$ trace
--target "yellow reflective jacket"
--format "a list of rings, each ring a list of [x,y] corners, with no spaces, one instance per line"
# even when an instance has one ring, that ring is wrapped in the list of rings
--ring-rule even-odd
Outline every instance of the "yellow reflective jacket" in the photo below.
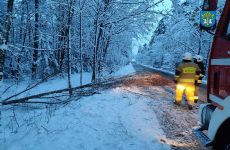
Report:
[[[190,62],[184,62],[179,64],[176,70],[175,77],[174,75],[174,80],[179,82],[180,83],[195,83],[195,80],[199,80],[198,79],[200,75],[200,70],[198,65],[194,63],[189,61]]]

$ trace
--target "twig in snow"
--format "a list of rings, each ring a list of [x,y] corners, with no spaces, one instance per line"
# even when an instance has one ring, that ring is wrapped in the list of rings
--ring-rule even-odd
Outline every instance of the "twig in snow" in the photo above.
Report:
[[[5,89],[2,93],[2,95],[6,92],[13,86],[17,83],[15,81],[15,83]]]
[[[46,130],[48,135],[50,131],[51,134],[52,132],[47,129],[43,126],[41,125],[42,128],[45,129],[45,132]]]
[[[6,101],[21,94],[29,90],[30,90],[35,87],[46,81],[47,79],[61,72],[59,71],[57,72],[56,72],[48,76],[42,80],[36,83],[36,84],[29,88],[27,88],[24,90],[16,94],[5,99],[4,101]]]
[[[13,108],[13,112],[14,116],[13,116],[16,123],[19,128],[19,125],[17,121],[16,114],[15,116],[14,106]]]

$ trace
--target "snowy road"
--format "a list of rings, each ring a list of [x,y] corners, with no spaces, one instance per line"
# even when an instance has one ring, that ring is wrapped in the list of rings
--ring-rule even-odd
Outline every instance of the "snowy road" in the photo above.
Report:
[[[169,80],[170,84],[166,84],[162,86],[145,86],[140,88],[146,95],[150,95],[158,98],[153,98],[149,105],[151,105],[165,134],[169,144],[170,144],[172,149],[178,150],[197,149],[205,149],[207,150],[211,148],[204,148],[192,133],[192,129],[193,129],[199,126],[198,121],[198,113],[199,105],[205,103],[207,98],[206,93],[206,85],[202,85],[199,91],[199,95],[200,101],[196,104],[194,109],[192,111],[187,108],[185,100],[183,101],[181,106],[176,106],[173,104],[175,93],[174,94],[175,89],[175,85]],[[136,71],[136,73],[141,75],[142,73],[149,74],[148,80],[150,80],[151,76],[160,76],[164,79],[173,80],[173,75],[168,74],[164,72],[160,72],[156,70],[143,66],[134,63],[133,66]],[[142,83],[146,83],[143,80]]]
[[[192,129],[198,125],[198,106],[205,102],[200,101],[194,110],[188,110],[184,101],[181,107],[173,105],[175,86],[170,78],[167,74],[141,66],[134,64],[134,69],[136,69],[136,74],[133,75],[133,80],[125,80],[116,84],[110,89],[99,91],[100,93],[73,101],[64,106],[60,105],[28,104],[16,106],[7,105],[3,107],[3,134],[4,150],[72,150],[167,150],[171,149],[180,150],[193,150],[209,149],[203,147],[191,133]],[[127,73],[127,67],[123,70]]]
[[[149,74],[147,73],[152,74],[158,74],[158,75],[171,79],[172,81],[174,77],[175,76],[169,73],[164,72],[157,70],[147,67],[134,63],[132,64],[136,72],[136,74]],[[204,102],[202,102],[200,103],[206,102],[207,98],[207,93],[206,88],[207,90],[207,84],[203,84],[203,82],[200,86],[199,91],[199,99]]]

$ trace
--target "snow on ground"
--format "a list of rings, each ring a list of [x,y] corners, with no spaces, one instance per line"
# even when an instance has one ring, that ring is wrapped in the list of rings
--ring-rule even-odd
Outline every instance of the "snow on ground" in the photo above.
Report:
[[[126,66],[122,68],[121,68],[115,73],[112,75],[117,76],[122,76],[135,73],[135,69],[133,67],[131,63],[128,63],[130,64]]]
[[[65,78],[61,77],[57,77],[50,79],[46,82],[42,83],[34,88],[18,96],[17,98],[21,98],[27,96],[42,93],[57,90],[68,88],[68,80],[67,75]],[[3,94],[3,100],[8,97],[15,94],[20,92],[26,89],[29,85],[32,86],[37,83],[30,84],[33,83],[29,80],[26,80],[19,83],[18,85],[13,83],[14,82],[10,82],[3,80],[3,91],[8,87],[14,84],[8,91]],[[71,81],[72,87],[75,87],[80,86],[80,74],[73,74],[71,77]],[[93,73],[83,73],[83,79],[82,81],[83,85],[87,84],[91,82],[92,74]]]
[[[202,80],[202,84],[208,85],[207,84],[207,80]]]
[[[4,150],[53,150],[51,149],[60,150],[111,150],[165,150],[170,149],[170,146],[164,143],[158,142],[161,140],[166,141],[165,136],[159,125],[158,121],[151,107],[147,105],[151,100],[150,98],[143,98],[138,95],[129,93],[123,88],[117,88],[108,90],[103,92],[104,93],[83,98],[77,101],[73,101],[69,104],[63,107],[56,108],[55,113],[53,108],[42,108],[39,104],[40,107],[36,109],[31,109],[21,106],[17,106],[14,111],[16,116],[17,124],[13,117],[12,106],[3,106],[3,120],[4,138],[5,142],[4,146]]]
[[[46,82],[45,82],[26,92],[18,96],[17,97],[17,98],[21,98],[27,96],[33,95],[46,92],[57,90],[68,88],[68,80],[67,75],[65,78],[61,77],[55,77],[51,79],[50,79]],[[3,100],[11,96],[24,90],[29,87],[28,85],[32,86],[37,83],[34,83],[32,85],[30,80],[26,80],[19,83],[18,85],[13,83],[6,80],[4,80],[3,83],[3,92],[8,86],[9,88],[12,84],[13,86],[3,94]],[[126,66],[119,69],[116,73],[112,74],[112,76],[124,76],[126,75],[135,73],[135,71],[131,63],[130,64]],[[71,79],[71,83],[72,87],[75,87],[80,86],[80,74],[72,74]],[[84,85],[90,83],[91,83],[92,73],[85,73],[87,72],[83,73],[83,77],[82,84]]]
[[[81,98],[77,101],[73,101],[67,105],[62,106],[58,105],[28,104],[12,105],[2,106],[2,118],[3,136],[0,141],[1,145],[1,149],[6,150],[79,150],[141,150],[166,150],[171,149],[169,145],[161,141],[166,141],[166,138],[160,126],[151,106],[148,105],[152,98],[141,97],[137,94],[128,92],[126,87],[118,87],[116,88],[107,90],[93,96]],[[41,85],[29,94],[42,92],[59,88],[66,83],[63,79],[55,79],[55,80]],[[117,71],[116,75],[123,75],[135,72],[131,65],[129,65]]]

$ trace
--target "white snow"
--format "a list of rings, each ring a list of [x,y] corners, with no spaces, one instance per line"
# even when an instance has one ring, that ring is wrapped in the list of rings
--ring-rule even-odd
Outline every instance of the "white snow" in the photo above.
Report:
[[[187,0],[182,0],[177,3],[180,5],[181,5]]]
[[[51,80],[50,80],[47,82],[45,82],[26,92],[18,96],[17,97],[17,98],[21,98],[23,97],[41,93],[57,90],[68,88],[68,80],[67,75],[65,78],[61,77],[56,77]],[[18,85],[16,84],[10,88],[7,92],[3,94],[3,100],[24,90],[30,85],[30,87],[36,83],[31,84],[31,83],[30,79],[24,81],[19,83]],[[126,75],[135,73],[135,69],[133,67],[131,63],[130,64],[126,66],[121,68],[116,72],[113,74],[111,75],[114,76],[124,76]],[[71,83],[72,87],[75,87],[80,86],[80,74],[72,74],[71,79]],[[83,85],[90,83],[91,83],[92,73],[88,73],[84,72],[83,75],[83,82],[82,80]],[[7,81],[6,83],[4,79],[3,84],[3,90],[15,83]]]
[[[114,72],[114,76],[122,76],[135,73],[135,69],[133,67],[131,63],[128,63],[130,64],[126,66],[122,68],[120,68],[115,74]]]
[[[0,142],[4,142],[3,150],[7,150],[77,150],[157,150],[166,150],[171,149],[169,145],[161,141],[166,141],[166,138],[159,124],[152,107],[148,104],[152,99],[138,95],[138,89],[134,88],[130,89],[126,87],[119,87],[107,90],[93,96],[81,98],[77,101],[73,101],[69,104],[64,106],[47,106],[40,104],[34,104],[14,106],[8,105],[2,107],[3,138]],[[116,73],[116,75],[123,75],[133,73],[134,71],[130,64]],[[49,87],[54,89],[55,83],[60,87],[60,84],[66,84],[68,82],[56,80],[51,82]],[[44,88],[49,91],[48,84],[44,84],[40,89]],[[137,90],[130,94],[131,90]],[[79,84],[76,79],[75,84]]]
[[[202,84],[208,85],[207,84],[207,80],[202,80]]]
[[[6,50],[7,49],[7,45],[3,44],[0,46],[1,49]]]
[[[54,115],[50,119],[47,124],[48,113],[47,115],[47,109],[32,110],[26,113],[21,106],[16,109],[18,122],[23,125],[18,128],[13,120],[14,126],[14,129],[9,129],[10,124],[5,124],[3,125],[5,132],[5,150],[25,150],[29,149],[38,150],[47,150],[56,149],[65,150],[84,149],[88,150],[93,149],[111,150],[115,149],[132,150],[136,149],[140,150],[153,149],[170,149],[169,145],[158,142],[161,139],[165,139],[163,132],[160,128],[156,117],[151,108],[146,104],[152,99],[144,98],[138,99],[138,96],[124,91],[122,88],[117,88],[89,97],[83,98],[78,101],[74,101],[62,108],[57,109]],[[11,122],[8,115],[12,115],[9,111],[5,110],[3,111],[8,113],[3,115],[4,122]],[[29,114],[34,117],[27,121],[21,119],[22,115],[26,118],[29,118]],[[27,123],[32,123],[28,127]],[[11,133],[10,131],[16,132],[17,133]]]
[[[65,78],[59,77],[57,77],[53,79],[43,83],[28,91],[18,96],[17,98],[21,98],[23,97],[41,93],[46,92],[68,88],[68,80],[67,75]],[[37,83],[32,83],[34,84],[30,85],[30,80],[25,80],[27,81],[20,82],[18,85],[16,84],[10,88],[7,92],[3,94],[3,100],[8,97],[15,94],[20,92],[24,90],[28,87],[28,85],[32,86],[33,85]],[[72,80],[71,81],[72,87],[75,87],[80,86],[80,74],[73,74],[71,77]],[[83,85],[90,83],[91,81],[92,74],[90,73],[83,73],[83,82],[82,80]],[[13,84],[13,82],[5,82],[5,79],[3,82],[3,91],[9,86]]]

